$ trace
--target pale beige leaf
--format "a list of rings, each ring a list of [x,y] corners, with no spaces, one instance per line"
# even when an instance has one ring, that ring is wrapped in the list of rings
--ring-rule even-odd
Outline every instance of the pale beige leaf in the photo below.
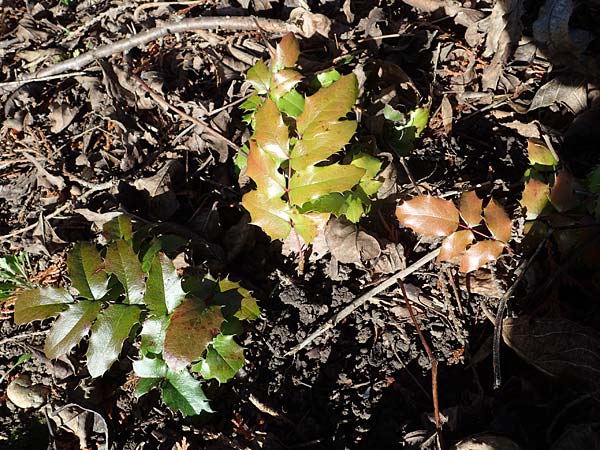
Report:
[[[459,222],[459,211],[451,201],[427,195],[416,197],[403,203],[396,208],[396,215],[401,225],[409,228],[418,233],[429,236],[448,236],[456,230]]]

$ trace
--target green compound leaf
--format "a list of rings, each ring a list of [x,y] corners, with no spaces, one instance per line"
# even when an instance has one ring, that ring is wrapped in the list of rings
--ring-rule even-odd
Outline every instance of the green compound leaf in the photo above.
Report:
[[[293,67],[296,65],[300,52],[299,43],[293,33],[287,33],[276,46],[275,54],[272,59],[272,70],[275,72],[285,68]]]
[[[172,262],[164,253],[160,252],[155,255],[151,265],[146,285],[146,290],[144,298],[145,303],[154,314],[159,315],[170,314],[185,299],[185,293],[182,288],[180,278]]]
[[[356,100],[358,91],[358,85],[356,77],[353,73],[341,77],[338,81],[334,82],[331,86],[320,89],[316,94],[306,98],[303,112],[296,120],[297,130],[300,135],[309,134],[314,134],[318,128],[325,124],[338,121],[339,118],[344,116],[350,111]]]
[[[271,99],[267,98],[262,106],[255,114],[256,130],[254,136],[256,143],[264,152],[268,153],[275,162],[280,163],[289,158],[289,132],[288,128],[284,123],[281,114],[276,105]]]
[[[270,95],[274,101],[276,101],[289,92],[302,80],[302,75],[295,70],[285,69],[272,74]]]
[[[102,376],[118,358],[120,352],[124,341],[128,336],[132,328],[139,320],[141,309],[133,305],[111,304],[104,310],[99,315],[92,328],[87,354],[87,367],[92,378]]]
[[[138,399],[147,393],[152,389],[159,386],[162,380],[161,378],[143,378],[139,379],[134,394],[134,398]]]
[[[271,74],[269,70],[263,61],[259,60],[252,68],[248,70],[247,77],[247,81],[250,82],[258,94],[266,94],[269,90]]]
[[[105,270],[109,273],[114,274],[123,286],[128,304],[143,304],[145,288],[145,278],[140,261],[129,243],[122,239],[115,241],[108,246],[105,261]]]
[[[103,234],[109,242],[118,239],[123,239],[129,242],[132,240],[133,234],[131,218],[127,214],[122,214],[112,219],[108,222],[103,225]]]
[[[233,378],[245,362],[243,348],[234,341],[233,336],[226,336],[220,333],[215,338],[208,350],[205,359],[193,366],[192,370],[199,372],[204,379],[217,379],[220,383],[224,383]]]
[[[199,360],[214,336],[220,333],[220,329],[224,320],[220,306],[211,306],[204,308],[203,302],[187,297],[183,302],[174,312],[166,332],[163,356],[170,368],[177,371],[184,369],[187,364]]]
[[[45,341],[44,352],[49,359],[55,359],[68,353],[89,332],[92,323],[96,318],[102,307],[102,302],[90,301],[86,300],[70,305],[68,309],[63,312],[53,325]]]
[[[75,245],[68,255],[67,260],[67,265],[69,276],[73,286],[78,290],[80,295],[90,300],[100,300],[108,291],[108,276],[104,269],[104,264],[100,255],[94,244],[82,242]]]
[[[155,378],[165,378],[168,372],[168,368],[166,364],[162,359],[158,358],[148,358],[146,357],[134,362],[133,367],[134,373],[138,376],[142,378],[150,379]]]
[[[289,234],[292,228],[290,221],[290,208],[280,197],[271,197],[266,193],[259,191],[251,191],[244,195],[242,205],[247,209],[250,214],[252,219],[251,223],[260,227],[272,240],[279,239],[285,239]]]
[[[265,151],[257,145],[255,141],[251,141],[248,158],[246,174],[255,181],[258,190],[266,193],[271,198],[279,198],[285,193],[285,178],[278,170],[279,164]]]
[[[276,100],[276,103],[279,110],[284,113],[288,116],[293,118],[297,118],[301,114],[304,109],[305,101],[304,97],[298,92],[294,88],[291,91]]]
[[[56,315],[67,308],[66,304],[73,303],[74,299],[64,288],[58,288],[48,287],[22,291],[17,293],[15,305],[14,320],[17,325],[24,324],[36,320],[42,320]]]
[[[167,375],[166,380],[162,386],[162,398],[164,403],[173,409],[181,411],[184,416],[200,415],[203,412],[213,412],[205,395],[201,386],[201,382],[197,380],[190,374],[186,371],[177,372],[169,371]]]
[[[332,192],[343,192],[349,190],[358,183],[366,171],[364,169],[350,165],[341,165],[336,163],[328,166],[320,167],[312,166],[302,171],[298,171],[292,176],[290,184],[289,199],[292,205],[300,206],[307,202]]]
[[[163,350],[166,331],[170,322],[170,316],[159,316],[157,317],[149,317],[144,321],[140,335],[141,337],[141,344],[140,349],[143,354],[151,353],[156,354],[160,354]]]

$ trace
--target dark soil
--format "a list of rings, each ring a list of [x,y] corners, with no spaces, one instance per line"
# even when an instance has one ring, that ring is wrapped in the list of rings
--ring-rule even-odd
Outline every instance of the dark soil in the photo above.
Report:
[[[26,251],[32,262],[31,275],[39,285],[65,284],[65,251],[78,240],[97,241],[104,215],[118,210],[130,214],[137,226],[154,225],[156,234],[177,234],[191,241],[185,261],[205,271],[239,281],[259,299],[262,315],[242,336],[247,364],[227,385],[208,381],[204,388],[215,413],[187,419],[163,406],[156,391],[135,400],[131,363],[139,349],[127,343],[121,358],[102,379],[91,379],[85,368],[85,341],[64,361],[47,361],[40,349],[51,320],[20,327],[14,325],[12,299],[0,303],[0,376],[5,375],[25,352],[33,355],[0,383],[0,449],[78,449],[81,442],[75,434],[57,426],[49,417],[68,404],[96,414],[97,427],[85,426],[89,448],[101,449],[107,432],[111,449],[206,449],[347,449],[446,448],[475,434],[504,435],[525,450],[600,449],[598,384],[590,374],[600,371],[598,255],[597,223],[592,216],[596,194],[586,191],[585,178],[598,163],[598,55],[600,12],[597,2],[578,3],[569,26],[587,34],[567,65],[564,53],[548,50],[554,43],[532,41],[534,22],[545,14],[541,2],[513,1],[513,12],[521,9],[522,39],[505,45],[519,48],[501,62],[500,78],[494,87],[483,87],[495,53],[488,37],[504,26],[500,20],[468,26],[449,10],[423,13],[405,3],[347,2],[355,18],[345,15],[342,1],[310,2],[311,11],[331,18],[330,35],[302,39],[300,64],[306,77],[335,66],[341,73],[357,72],[363,91],[358,107],[360,122],[357,144],[386,162],[385,190],[358,225],[384,249],[381,259],[338,263],[331,249],[306,251],[304,272],[286,243],[272,242],[250,220],[239,200],[246,189],[227,145],[137,93],[129,74],[139,75],[172,104],[207,123],[240,146],[250,135],[236,102],[245,95],[244,74],[258,58],[268,58],[268,47],[280,38],[265,32],[212,32],[172,35],[92,64],[82,73],[29,84],[2,94],[2,84],[43,67],[182,15],[252,15],[286,20],[297,2],[240,1],[152,7],[133,17],[138,3],[98,1],[43,1],[36,3],[0,0],[0,245],[0,256]],[[437,392],[432,392],[432,365],[408,311],[399,284],[383,292],[293,356],[285,354],[358,296],[439,246],[440,239],[424,238],[398,225],[393,210],[398,203],[418,194],[400,159],[423,191],[452,198],[474,188],[482,199],[496,198],[514,220],[512,248],[496,261],[465,277],[454,265],[427,264],[405,280],[423,336],[439,362]],[[529,169],[528,137],[549,141],[560,158],[560,166],[578,178],[587,200],[548,222],[563,227],[544,242],[526,234],[521,200],[524,173]],[[494,390],[492,339],[499,298],[516,282],[518,286],[508,305],[507,316],[534,321],[560,317],[565,328],[525,336],[530,350],[516,351],[504,341],[500,353],[502,385]],[[401,156],[391,149],[382,110],[387,103],[406,113],[431,101],[429,125],[410,151]],[[21,409],[10,402],[3,391],[21,373],[51,388],[51,402],[39,409]],[[556,100],[529,110],[542,88],[554,78],[583,88],[569,94],[553,91]],[[580,337],[569,345],[587,354],[581,360],[547,342],[547,336],[571,331]],[[462,14],[489,18],[493,1],[463,3]],[[143,189],[156,174],[167,174],[156,196]],[[443,426],[437,440],[432,397],[438,398]],[[541,246],[522,280],[514,271]]]

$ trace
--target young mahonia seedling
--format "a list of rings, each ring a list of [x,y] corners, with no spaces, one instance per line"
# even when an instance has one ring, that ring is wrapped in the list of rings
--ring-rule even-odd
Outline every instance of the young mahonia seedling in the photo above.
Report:
[[[419,196],[403,203],[396,208],[396,215],[401,224],[420,234],[437,237],[442,236],[446,237],[442,243],[439,261],[449,261],[460,260],[460,272],[471,272],[481,267],[485,264],[496,260],[503,251],[511,236],[512,222],[502,207],[493,198],[482,211],[482,201],[473,190],[463,194],[460,199],[458,210],[452,201],[430,196]],[[481,223],[483,219],[491,235],[488,239],[480,240],[473,244],[475,235],[489,237],[476,229]],[[464,224],[459,221],[461,217]]]
[[[106,225],[104,231],[109,241],[108,246],[100,251],[92,243],[79,243],[69,252],[67,260],[68,275],[77,294],[73,296],[66,288],[47,287],[21,291],[17,296],[14,319],[17,325],[58,315],[46,339],[44,350],[50,360],[67,354],[90,332],[86,357],[88,371],[93,378],[103,376],[118,358],[124,342],[136,324],[141,323],[140,360],[134,362],[134,370],[140,379],[136,395],[141,396],[153,387],[161,388],[163,401],[172,408],[181,410],[184,415],[192,415],[211,410],[199,381],[190,374],[187,368],[205,378],[225,382],[234,376],[244,363],[243,349],[234,340],[234,335],[242,332],[241,321],[256,319],[260,312],[255,300],[247,290],[228,280],[215,280],[209,277],[186,276],[184,283],[171,261],[161,250],[173,237],[161,236],[144,245],[145,239],[139,245],[144,250],[137,252],[133,249],[138,246],[129,218],[121,215]]]
[[[381,184],[374,180],[382,165],[377,159],[362,153],[355,154],[349,164],[331,162],[330,158],[344,148],[356,131],[357,121],[345,119],[357,99],[357,81],[354,74],[341,76],[334,71],[329,72],[328,76],[319,78],[322,87],[314,94],[305,98],[294,89],[303,77],[294,69],[299,55],[299,43],[292,34],[287,34],[278,45],[269,68],[260,60],[248,73],[247,78],[257,92],[242,107],[251,113],[248,117],[255,130],[249,144],[246,175],[255,182],[257,188],[244,195],[242,204],[249,212],[253,223],[259,226],[273,239],[284,239],[293,231],[307,243],[312,242],[319,230],[323,228],[331,214],[346,217],[356,223],[369,206],[369,197],[375,194]]]

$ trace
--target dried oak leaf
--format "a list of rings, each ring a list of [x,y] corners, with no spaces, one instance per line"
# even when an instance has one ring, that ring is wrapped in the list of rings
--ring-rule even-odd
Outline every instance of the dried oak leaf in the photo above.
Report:
[[[358,229],[356,225],[344,219],[331,219],[329,222],[325,231],[325,237],[330,250],[333,256],[341,263],[351,263],[362,266],[364,262],[380,257],[381,249],[378,242],[375,238],[363,231]]]

